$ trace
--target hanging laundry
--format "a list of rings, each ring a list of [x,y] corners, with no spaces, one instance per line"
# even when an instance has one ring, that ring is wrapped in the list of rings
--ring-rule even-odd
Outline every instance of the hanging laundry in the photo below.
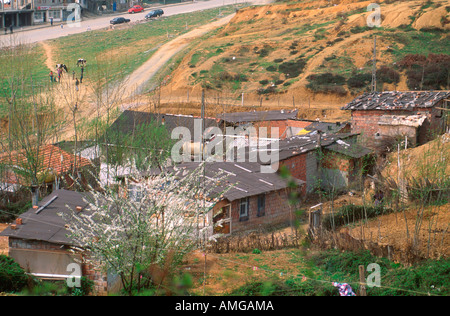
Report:
[[[342,296],[356,296],[356,295],[353,291],[350,285],[346,283],[341,283],[333,282],[332,285],[338,288],[341,297]]]

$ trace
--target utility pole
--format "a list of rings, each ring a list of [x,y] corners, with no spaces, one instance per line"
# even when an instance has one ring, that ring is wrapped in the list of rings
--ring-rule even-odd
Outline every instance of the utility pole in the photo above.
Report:
[[[372,92],[375,92],[376,90],[376,37],[374,34],[374,43],[373,56],[373,60],[372,77]]]

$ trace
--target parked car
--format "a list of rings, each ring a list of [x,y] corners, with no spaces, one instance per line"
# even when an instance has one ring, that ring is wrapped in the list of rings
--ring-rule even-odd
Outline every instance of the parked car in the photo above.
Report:
[[[155,17],[158,17],[164,14],[164,11],[161,9],[155,9],[157,10],[153,10],[146,14],[145,18],[148,19]]]
[[[123,23],[130,22],[130,19],[127,19],[123,17],[115,17],[117,18],[113,18],[110,22],[110,24],[119,24]]]
[[[144,8],[142,6],[138,5],[134,5],[133,7],[128,10],[128,13],[132,14],[135,13],[143,12],[144,10]]]

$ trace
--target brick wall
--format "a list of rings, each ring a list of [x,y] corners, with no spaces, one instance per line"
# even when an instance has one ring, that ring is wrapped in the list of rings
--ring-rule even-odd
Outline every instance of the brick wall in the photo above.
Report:
[[[379,110],[368,110],[352,111],[351,128],[352,133],[361,133],[362,139],[373,139],[377,132],[382,132],[378,124],[379,117],[383,115],[426,115],[427,119],[424,124],[425,128],[419,129],[419,136],[418,134],[419,143],[423,143],[431,139],[432,133],[429,132],[432,130],[438,132],[444,128],[444,122],[442,118],[442,110],[434,108],[422,108],[414,111],[398,110],[391,110],[387,111]],[[442,106],[439,102],[438,107]]]
[[[307,182],[307,153],[306,153],[291,157],[282,161],[280,161],[280,167],[285,166],[289,171],[291,175],[292,176],[297,179]],[[306,186],[303,186],[301,190],[302,196],[306,195]]]
[[[291,175],[296,178],[306,182],[306,185],[302,186],[301,192],[302,196],[306,196],[306,194],[311,192],[317,186],[318,180],[320,177],[318,173],[318,167],[317,152],[315,150],[291,157],[280,162],[280,167],[283,166],[287,167]]]
[[[239,216],[240,212],[240,200],[236,200],[231,203],[231,229],[232,233],[241,231],[258,229],[288,223],[291,215],[291,208],[289,204],[287,191],[283,189],[278,191],[270,192],[265,195],[265,214],[262,216],[258,216],[257,212],[258,208],[258,196],[249,197],[249,206],[248,219],[244,221],[241,221]]]

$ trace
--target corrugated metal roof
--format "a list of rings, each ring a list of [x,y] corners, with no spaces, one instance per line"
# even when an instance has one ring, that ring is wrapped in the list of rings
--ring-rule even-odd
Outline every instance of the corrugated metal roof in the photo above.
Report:
[[[435,106],[440,101],[450,96],[450,91],[407,91],[403,92],[397,91],[386,91],[384,92],[378,92],[366,93],[356,98],[347,104],[341,109],[346,110],[410,110],[412,111],[418,108],[429,108]]]

